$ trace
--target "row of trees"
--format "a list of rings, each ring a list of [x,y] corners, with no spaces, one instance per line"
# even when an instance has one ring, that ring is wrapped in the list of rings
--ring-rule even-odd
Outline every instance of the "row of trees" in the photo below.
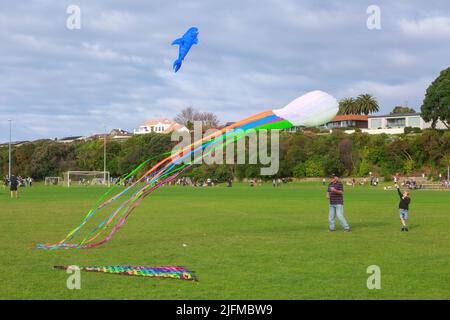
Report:
[[[355,98],[351,97],[344,98],[339,101],[339,110],[338,114],[344,115],[355,114],[363,114],[367,115],[370,113],[379,112],[379,107],[378,103],[376,99],[373,95],[365,93],[360,95]]]
[[[345,176],[366,176],[370,171],[384,178],[396,173],[437,175],[445,172],[450,163],[450,132],[427,129],[422,134],[393,136],[383,135],[370,135],[358,132],[348,135],[339,130],[334,130],[332,134],[324,135],[309,135],[301,133],[280,133],[280,153],[279,170],[275,177],[320,177],[335,173]],[[49,140],[24,144],[13,149],[13,173],[26,176],[31,176],[38,180],[48,176],[57,176],[68,170],[101,170],[103,166],[103,139],[63,144]],[[152,157],[148,166],[152,165],[173,148],[176,142],[170,142],[170,135],[153,133],[145,135],[137,135],[124,142],[107,140],[107,168],[113,176],[121,176],[133,170],[140,163]],[[224,165],[202,165],[195,166],[185,174],[195,179],[211,178],[222,181],[232,178],[240,179],[260,177],[261,164]],[[0,148],[0,168],[5,176],[8,171],[8,148]],[[262,178],[274,178],[266,176]]]
[[[338,115],[349,115],[354,114],[358,115],[363,114],[367,115],[370,113],[374,113],[379,111],[379,107],[378,103],[376,99],[373,95],[369,94],[362,94],[355,98],[351,97],[344,98],[339,101],[339,108]],[[390,115],[399,114],[407,114],[416,113],[416,111],[412,108],[404,106],[395,106]]]

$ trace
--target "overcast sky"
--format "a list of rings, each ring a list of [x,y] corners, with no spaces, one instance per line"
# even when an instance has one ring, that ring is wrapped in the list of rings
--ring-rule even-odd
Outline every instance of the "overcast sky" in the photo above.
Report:
[[[98,133],[115,128],[134,130],[146,119],[161,117],[173,118],[183,107],[192,106],[202,111],[211,111],[218,115],[222,123],[239,119],[267,109],[282,107],[295,98],[311,90],[320,89],[330,93],[339,99],[364,93],[374,94],[380,103],[381,113],[389,112],[396,105],[407,105],[419,110],[427,86],[442,70],[450,65],[450,2],[446,0],[409,1],[338,1],[261,0],[245,1],[179,1],[57,0],[14,1],[1,0],[0,8],[0,143],[9,140],[8,119],[13,119],[13,140],[29,140]],[[177,48],[169,44],[192,26],[199,27],[199,45],[192,48],[179,72],[173,74],[172,65],[178,54]],[[381,8],[381,30],[368,30],[366,8],[373,3]],[[71,30],[66,27],[68,5],[78,5],[81,10],[81,30]]]

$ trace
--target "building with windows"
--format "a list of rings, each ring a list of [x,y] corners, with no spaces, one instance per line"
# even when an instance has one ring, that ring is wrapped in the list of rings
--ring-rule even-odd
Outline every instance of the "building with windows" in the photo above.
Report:
[[[139,128],[134,130],[134,134],[145,134],[153,132],[160,133],[166,133],[164,134],[170,133],[174,131],[190,131],[183,125],[179,124],[175,121],[164,118],[159,118],[161,119],[146,120]]]
[[[329,129],[342,128],[368,128],[368,116],[366,115],[356,115],[350,114],[352,115],[339,115],[335,116],[332,120],[325,125],[325,127]]]
[[[431,122],[427,122],[422,118],[420,113],[411,113],[407,114],[394,114],[374,116],[368,116],[368,129],[361,131],[373,134],[383,133],[392,134],[397,134],[404,133],[404,127],[410,127],[424,129],[431,127]],[[445,125],[439,120],[436,125],[436,129],[446,129]]]

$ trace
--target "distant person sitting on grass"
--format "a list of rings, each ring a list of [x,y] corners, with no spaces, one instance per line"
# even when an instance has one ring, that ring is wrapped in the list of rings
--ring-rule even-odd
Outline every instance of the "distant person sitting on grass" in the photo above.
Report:
[[[18,198],[18,183],[19,185],[18,178],[15,176],[11,176],[10,179],[10,186],[11,198],[15,197]]]
[[[343,197],[343,186],[339,179],[338,175],[333,175],[326,194],[329,201],[329,231],[335,231],[335,220],[336,215],[341,225],[344,229],[344,231],[348,232],[350,231],[350,227],[347,222],[344,216]]]
[[[409,210],[409,205],[411,200],[409,196],[409,192],[405,191],[402,193],[398,185],[396,185],[396,186],[400,200],[399,206],[400,212],[400,221],[402,226],[401,231],[409,231],[407,223],[408,216]]]

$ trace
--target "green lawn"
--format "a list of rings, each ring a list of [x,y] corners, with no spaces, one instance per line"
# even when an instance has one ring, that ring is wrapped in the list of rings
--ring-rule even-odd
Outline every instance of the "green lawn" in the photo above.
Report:
[[[232,188],[218,186],[213,188],[163,187],[144,200],[124,226],[110,242],[101,247],[87,250],[62,250],[44,251],[32,249],[36,243],[59,241],[82,220],[86,211],[104,191],[100,188],[71,188],[37,186],[22,190],[20,199],[10,199],[7,190],[0,188],[0,299],[341,299],[450,299],[450,191],[413,191],[410,212],[410,233],[400,232],[398,217],[398,198],[395,192],[369,187],[346,188],[345,213],[353,232],[327,232],[327,204],[324,194],[325,188],[319,183],[295,183],[275,189],[269,184],[253,188],[243,184],[237,184]],[[81,273],[81,290],[67,290],[66,285],[67,273],[52,269],[52,265],[72,265],[183,265],[195,271],[199,278],[199,282],[119,276],[99,273]],[[368,290],[366,267],[377,264],[381,269],[381,290]]]

